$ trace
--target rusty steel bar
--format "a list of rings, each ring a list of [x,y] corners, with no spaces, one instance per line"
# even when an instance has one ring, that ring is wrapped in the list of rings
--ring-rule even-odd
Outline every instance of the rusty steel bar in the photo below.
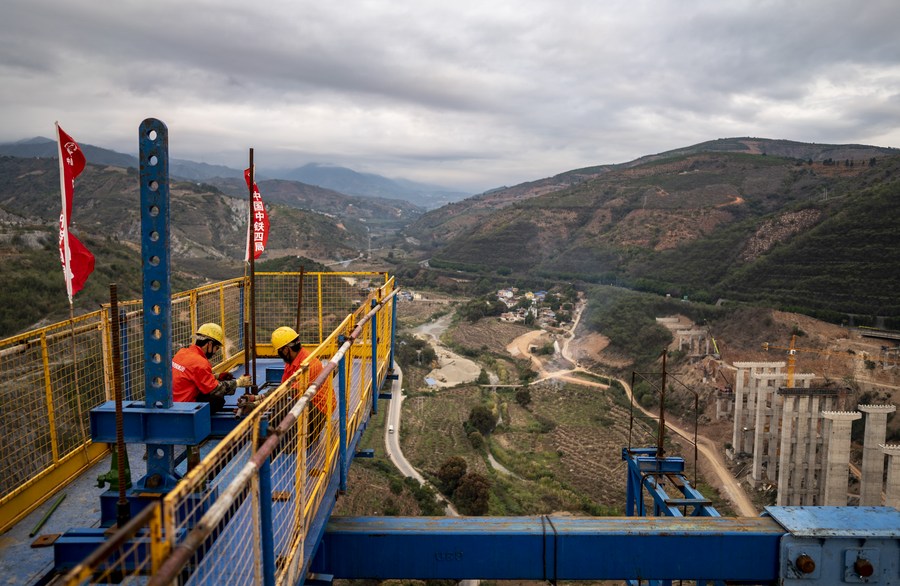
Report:
[[[117,523],[120,528],[130,519],[130,505],[126,495],[125,463],[127,457],[125,451],[122,396],[122,382],[120,328],[118,310],[117,283],[110,283],[109,287],[110,295],[112,363],[114,396],[115,400],[115,417],[116,438],[118,499],[117,504]]]
[[[298,289],[298,298],[296,316],[296,331],[299,332],[301,331],[301,317],[303,298],[303,285],[305,270],[304,266],[301,266],[300,271]]]

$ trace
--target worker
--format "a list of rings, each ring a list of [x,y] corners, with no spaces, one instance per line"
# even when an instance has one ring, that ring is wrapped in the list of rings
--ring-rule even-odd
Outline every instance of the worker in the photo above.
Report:
[[[286,364],[282,380],[282,384],[292,377],[300,368],[302,363],[310,355],[303,347],[298,334],[295,330],[286,326],[275,329],[271,336],[271,342],[274,349]],[[319,436],[327,420],[337,407],[330,376],[324,380],[311,401],[314,407],[310,412],[308,425],[307,446],[311,446]],[[322,373],[322,365],[318,359],[314,359],[309,362],[309,372],[308,379],[310,383]]]
[[[234,394],[237,387],[246,387],[252,384],[251,376],[243,375],[236,379],[228,371],[221,373],[218,377],[213,373],[210,360],[224,344],[225,340],[223,329],[217,323],[204,323],[196,331],[194,344],[178,351],[174,356],[172,362],[172,385],[174,402],[209,402],[211,414],[216,413],[224,408],[226,396]],[[200,462],[200,446],[189,444],[186,448],[187,456],[187,469],[192,471]]]
[[[194,345],[183,348],[174,355],[172,362],[172,385],[174,402],[209,402],[212,415],[224,409],[226,396],[235,394],[236,387],[248,387],[253,383],[248,375],[242,375],[236,381],[230,373],[224,372],[217,377],[213,372],[210,360],[223,345],[225,340],[222,327],[215,323],[205,323],[196,330]]]

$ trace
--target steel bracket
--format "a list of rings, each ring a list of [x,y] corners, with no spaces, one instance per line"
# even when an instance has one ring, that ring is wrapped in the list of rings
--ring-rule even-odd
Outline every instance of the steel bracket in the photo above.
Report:
[[[208,403],[173,403],[169,409],[149,408],[141,401],[123,403],[123,415],[124,439],[125,443],[145,443],[159,445],[198,445],[210,435],[211,427]],[[90,416],[91,436],[94,441],[114,444],[116,440],[116,424],[115,401],[108,401],[92,410]]]

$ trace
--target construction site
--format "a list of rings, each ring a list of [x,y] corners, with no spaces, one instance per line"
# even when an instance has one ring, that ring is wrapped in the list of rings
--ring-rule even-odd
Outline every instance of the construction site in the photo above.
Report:
[[[726,360],[709,328],[686,327],[684,318],[656,318],[673,332],[673,348],[682,351],[701,368],[704,382],[715,388],[711,420],[731,423],[730,437],[726,445],[726,456],[736,463],[736,472],[751,488],[776,491],[775,505],[784,506],[900,506],[900,446],[888,442],[888,422],[896,411],[894,396],[898,359],[897,334],[870,329],[843,328],[840,339],[830,341],[832,349],[803,347],[794,334],[785,345],[765,342],[758,349],[777,360]],[[863,426],[860,445],[851,450],[851,434],[854,420]],[[798,366],[812,363],[824,367],[828,372],[798,372]]]

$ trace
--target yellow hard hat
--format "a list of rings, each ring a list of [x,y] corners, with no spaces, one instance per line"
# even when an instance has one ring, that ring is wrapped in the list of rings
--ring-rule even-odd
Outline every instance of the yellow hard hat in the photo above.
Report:
[[[215,341],[224,347],[225,342],[225,338],[223,330],[217,323],[205,323],[199,327],[196,333],[197,336],[201,336]]]
[[[297,332],[293,329],[286,326],[275,329],[271,336],[271,343],[275,351],[279,351],[284,347],[293,342],[298,338]]]

